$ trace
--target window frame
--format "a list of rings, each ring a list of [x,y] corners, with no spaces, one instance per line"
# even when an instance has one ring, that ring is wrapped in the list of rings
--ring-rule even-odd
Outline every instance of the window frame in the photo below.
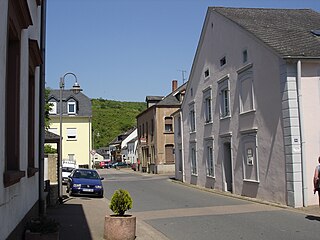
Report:
[[[196,176],[198,175],[197,156],[196,145],[195,143],[191,143],[190,146],[190,165],[191,175]]]
[[[69,115],[75,115],[77,111],[76,110],[76,106],[77,108],[76,103],[75,101],[68,101],[67,104],[67,111]],[[70,111],[70,107],[73,106],[74,107],[74,111]]]
[[[237,70],[239,86],[239,112],[240,114],[244,114],[250,112],[256,111],[255,106],[255,98],[254,87],[253,68],[253,64],[247,64],[247,65]],[[247,92],[250,94],[249,99],[249,107],[247,110],[247,104],[245,104],[243,94],[244,96],[244,89],[243,85],[244,81],[249,81],[250,85],[250,90],[249,88]]]
[[[77,132],[77,128],[73,127],[72,128],[68,128],[66,129],[66,133],[67,141],[77,141],[78,137]]]
[[[193,103],[189,104],[189,129],[190,133],[195,133],[196,131],[196,115],[194,106],[194,102],[191,102]]]
[[[206,160],[206,176],[209,177],[215,178],[215,167],[214,154],[213,143],[213,139],[206,139],[205,142],[205,152],[206,150],[205,154]]]
[[[211,123],[213,122],[213,118],[212,99],[212,93],[211,86],[209,86],[209,87],[203,90],[204,112],[204,120],[205,124]]]
[[[220,119],[223,119],[231,117],[230,98],[230,89],[229,78],[229,74],[219,80],[218,83],[219,98],[220,114]]]

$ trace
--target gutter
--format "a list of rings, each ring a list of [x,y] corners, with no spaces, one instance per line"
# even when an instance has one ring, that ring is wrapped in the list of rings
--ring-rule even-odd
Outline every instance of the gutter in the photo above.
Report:
[[[39,158],[38,156],[39,164],[39,213],[41,217],[46,214],[45,202],[44,185],[44,154],[45,132],[45,57],[46,35],[46,0],[42,0],[41,11],[41,23],[40,48],[42,56],[43,62],[40,68],[40,75],[39,98]]]
[[[306,181],[307,183],[306,174],[306,167],[305,148],[304,131],[302,105],[301,83],[301,60],[297,60],[297,88],[298,102],[299,122],[300,137],[301,157],[302,177],[302,186],[303,206],[306,207],[307,205],[307,190]]]

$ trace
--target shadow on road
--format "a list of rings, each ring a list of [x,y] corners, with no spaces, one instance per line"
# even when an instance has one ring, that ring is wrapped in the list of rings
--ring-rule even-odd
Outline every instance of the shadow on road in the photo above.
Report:
[[[83,208],[81,204],[74,204],[70,202],[70,198],[64,198],[64,204],[60,204],[54,207],[47,209],[47,215],[52,218],[56,219],[60,224],[60,240],[81,239],[92,239],[89,228],[88,223],[85,216]]]
[[[318,216],[308,215],[307,214],[306,219],[314,221],[320,221],[320,217]]]

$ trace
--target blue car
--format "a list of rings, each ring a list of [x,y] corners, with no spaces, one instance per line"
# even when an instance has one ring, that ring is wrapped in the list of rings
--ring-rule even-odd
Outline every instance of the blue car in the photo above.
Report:
[[[104,191],[102,183],[103,177],[100,177],[100,176],[96,170],[88,169],[74,169],[71,173],[68,178],[67,187],[67,192],[70,196],[75,195],[90,195],[94,196],[103,197],[103,193]]]

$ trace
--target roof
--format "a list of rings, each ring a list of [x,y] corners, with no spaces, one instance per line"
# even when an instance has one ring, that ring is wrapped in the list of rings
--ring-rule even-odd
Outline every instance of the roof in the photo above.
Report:
[[[92,106],[90,98],[89,98],[81,92],[80,92],[76,94],[71,90],[63,90],[62,92],[62,96],[63,112],[66,112],[67,106],[67,101],[72,98],[76,100],[78,103],[78,109],[77,116],[92,116]],[[58,90],[50,89],[50,93],[48,97],[48,100],[54,99],[58,102],[59,102],[60,96],[60,90]],[[59,104],[58,107],[59,109]]]
[[[60,141],[60,136],[49,131],[45,130],[45,143],[56,143]]]
[[[170,94],[163,98],[163,100],[157,103],[156,106],[175,106],[179,107],[181,104],[181,99],[177,98],[177,93],[179,93],[185,90],[187,85],[187,82],[183,84],[174,91],[170,93]]]
[[[209,9],[222,15],[232,21],[252,34],[274,50],[283,57],[295,57],[320,58],[320,37],[312,33],[312,31],[320,29],[320,13],[317,12],[310,9],[271,9],[249,8],[235,8],[211,7]]]

